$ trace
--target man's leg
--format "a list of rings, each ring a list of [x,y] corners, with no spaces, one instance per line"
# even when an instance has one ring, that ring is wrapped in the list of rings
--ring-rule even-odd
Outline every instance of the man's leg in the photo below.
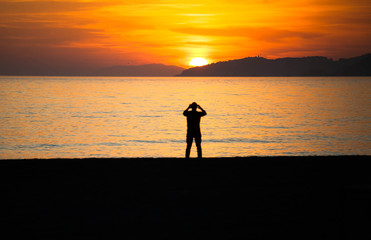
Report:
[[[195,140],[197,148],[198,158],[202,158],[202,154],[201,141],[201,135],[197,135],[195,138]]]
[[[188,158],[190,157],[190,153],[193,140],[193,136],[189,134],[187,134],[187,141],[186,139],[187,145],[185,157]]]

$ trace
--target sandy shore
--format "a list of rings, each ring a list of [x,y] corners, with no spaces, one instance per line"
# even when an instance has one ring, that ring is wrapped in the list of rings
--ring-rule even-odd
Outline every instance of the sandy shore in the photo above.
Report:
[[[14,237],[21,236],[51,239],[61,238],[70,239],[110,239],[118,237],[122,239],[210,239],[218,237],[224,239],[262,239],[271,238],[310,239],[364,239],[365,234],[370,237],[371,195],[371,156],[318,156],[314,157],[258,157],[236,158],[175,159],[168,158],[156,159],[61,159],[39,160],[0,160],[2,210],[1,217],[3,230],[9,230]]]

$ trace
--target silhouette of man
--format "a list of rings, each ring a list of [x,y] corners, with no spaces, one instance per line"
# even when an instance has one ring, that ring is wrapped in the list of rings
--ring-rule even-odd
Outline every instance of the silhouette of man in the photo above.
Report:
[[[185,153],[186,158],[189,158],[190,154],[191,147],[193,142],[193,138],[195,138],[195,140],[197,148],[198,158],[202,158],[201,140],[200,121],[201,117],[205,116],[207,114],[205,110],[195,102],[193,102],[183,113],[183,115],[187,117],[187,142],[186,155]],[[197,107],[198,108],[202,111],[201,112],[197,111]],[[188,110],[191,109],[191,111]]]

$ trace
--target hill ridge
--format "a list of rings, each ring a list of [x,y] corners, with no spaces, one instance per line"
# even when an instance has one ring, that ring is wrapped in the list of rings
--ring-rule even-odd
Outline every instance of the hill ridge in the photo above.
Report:
[[[365,54],[360,56],[346,59],[342,58],[336,61],[326,57],[320,56],[311,56],[298,58],[286,57],[285,58],[269,59],[262,57],[248,57],[240,59],[219,62],[210,64],[200,67],[195,67],[184,70],[180,76],[371,76],[371,54]]]

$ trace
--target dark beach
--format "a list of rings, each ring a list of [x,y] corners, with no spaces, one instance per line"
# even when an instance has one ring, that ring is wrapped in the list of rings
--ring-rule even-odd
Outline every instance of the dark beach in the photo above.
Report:
[[[0,160],[2,214],[1,215],[3,234],[8,231],[12,234],[10,239],[18,237],[53,239],[59,238],[70,239],[142,239],[210,239],[218,237],[224,239],[261,239],[272,238],[309,239],[368,239],[371,233],[371,176],[370,172],[371,156],[314,156],[310,157],[263,157],[184,159],[159,158],[117,159],[88,159]]]

